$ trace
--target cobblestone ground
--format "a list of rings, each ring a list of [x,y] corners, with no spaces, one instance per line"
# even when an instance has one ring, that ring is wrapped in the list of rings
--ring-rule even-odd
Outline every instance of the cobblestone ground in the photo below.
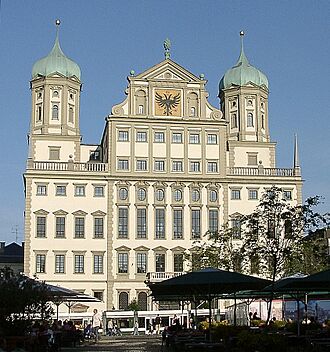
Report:
[[[88,342],[81,346],[77,346],[76,348],[62,348],[61,351],[66,352],[78,352],[82,351],[89,352],[99,351],[120,352],[145,352],[143,351],[152,352],[165,352],[165,347],[162,351],[161,340],[161,336],[150,336],[146,335],[132,336],[128,336],[116,337],[103,337],[99,342],[95,344]]]

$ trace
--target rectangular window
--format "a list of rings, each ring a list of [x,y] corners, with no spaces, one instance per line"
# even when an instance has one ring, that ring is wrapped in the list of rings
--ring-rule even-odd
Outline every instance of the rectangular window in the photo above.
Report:
[[[253,200],[257,200],[258,198],[258,190],[254,189],[249,189],[248,192],[248,199]]]
[[[128,238],[128,208],[120,207],[122,208],[118,208],[118,237],[121,238]]]
[[[59,255],[55,255],[55,273],[65,273],[65,255],[61,254]]]
[[[36,257],[36,273],[45,273],[46,271],[45,272],[46,259],[46,255],[44,254],[37,254]]]
[[[165,272],[165,254],[163,253],[156,253],[155,257],[156,265],[156,272]]]
[[[165,171],[165,161],[161,160],[155,160],[154,165],[154,167],[155,171]]]
[[[56,238],[64,238],[65,236],[65,217],[63,216],[57,216],[56,219]]]
[[[146,212],[146,208],[137,208],[137,238],[146,238],[147,232],[147,225]]]
[[[208,162],[207,165],[207,169],[208,173],[214,173],[218,172],[218,163],[216,162]]]
[[[100,255],[94,255],[93,266],[93,273],[102,274],[103,272],[103,255],[99,254]]]
[[[39,196],[46,196],[47,194],[47,185],[37,185],[37,193],[35,193]]]
[[[173,235],[174,239],[182,239],[183,237],[183,213],[182,209],[174,209],[173,212]]]
[[[84,238],[85,234],[85,218],[83,217],[75,217],[75,238]]]
[[[103,293],[104,295],[103,291],[94,291],[93,296],[98,299],[98,300],[103,301]]]
[[[232,233],[234,239],[240,239],[241,237],[241,221],[238,219],[234,219],[230,221],[232,222],[231,223]]]
[[[146,171],[147,169],[147,160],[137,160],[136,163],[136,170],[139,171]]]
[[[138,114],[141,115],[144,113],[144,106],[142,105],[138,105]]]
[[[94,237],[97,238],[103,238],[104,236],[104,221],[103,217],[95,217],[94,220]]]
[[[104,197],[104,186],[94,186],[94,197]]]
[[[200,172],[200,161],[190,161],[190,172]]]
[[[56,196],[66,196],[66,186],[64,185],[57,185],[56,188]]]
[[[118,162],[118,170],[129,170],[129,161],[126,159],[119,159]]]
[[[248,165],[251,166],[257,166],[257,154],[252,153],[248,153]]]
[[[241,190],[231,190],[231,199],[234,200],[239,200],[241,198],[240,191]]]
[[[217,135],[215,134],[208,134],[207,137],[207,144],[215,144],[219,143],[217,141]]]
[[[118,141],[125,142],[129,141],[129,135],[128,131],[118,131]]]
[[[128,253],[118,253],[118,273],[128,273]]]
[[[75,255],[74,258],[74,273],[84,273],[84,255]]]
[[[181,253],[176,253],[173,258],[174,262],[173,264],[174,268],[174,272],[183,272],[183,254]]]
[[[218,231],[218,210],[216,209],[210,209],[209,212],[209,222],[208,226],[209,232],[213,233],[217,233]]]
[[[76,185],[75,188],[75,196],[80,197],[84,197],[85,195],[85,186],[83,185]]]
[[[192,209],[191,212],[191,224],[192,234],[192,238],[200,238],[200,234],[201,228],[200,229],[201,223],[201,216],[200,209]]]
[[[37,230],[36,237],[42,237],[40,238],[46,237],[46,217],[44,216],[38,216],[36,220],[37,220]]]
[[[290,190],[284,190],[283,193],[283,199],[286,200],[292,200],[292,191]]]
[[[60,147],[51,147],[53,148],[49,148],[49,160],[60,160]]]
[[[172,133],[172,143],[182,143],[183,139],[182,138],[182,133]]]
[[[175,172],[182,172],[183,170],[183,162],[181,161],[173,161],[172,164],[172,171]]]
[[[192,144],[199,144],[200,142],[200,135],[195,133],[190,133],[189,138],[189,143]]]
[[[155,132],[154,135],[154,142],[157,143],[164,143],[165,141],[165,133],[163,132]]]
[[[155,211],[155,235],[156,239],[164,239],[165,237],[165,209],[161,208],[156,208]]]
[[[137,253],[137,258],[136,256],[137,264],[137,273],[146,273],[147,271],[147,254],[145,253]]]
[[[136,135],[136,142],[147,142],[147,132],[137,132]]]

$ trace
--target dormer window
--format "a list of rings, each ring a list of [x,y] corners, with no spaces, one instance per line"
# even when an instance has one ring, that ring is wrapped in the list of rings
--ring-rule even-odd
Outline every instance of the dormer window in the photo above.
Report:
[[[59,106],[56,104],[55,103],[52,107],[52,120],[58,120],[59,118]]]

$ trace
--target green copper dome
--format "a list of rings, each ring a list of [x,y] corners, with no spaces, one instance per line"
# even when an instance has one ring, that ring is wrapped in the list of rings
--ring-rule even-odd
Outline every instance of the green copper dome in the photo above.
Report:
[[[58,38],[58,34],[57,33],[55,42],[53,47],[50,53],[45,57],[37,61],[34,65],[32,71],[32,79],[39,75],[43,76],[47,76],[53,73],[57,72],[64,75],[64,76],[69,77],[75,76],[80,80],[81,76],[81,72],[79,66],[72,60],[67,57],[63,52],[60,46]]]
[[[265,74],[250,64],[244,52],[243,47],[243,40],[241,43],[241,50],[240,55],[236,64],[232,68],[228,70],[222,78],[219,84],[219,91],[231,87],[232,85],[239,86],[244,86],[250,82],[255,84],[259,86],[265,86],[268,90],[268,80]],[[241,38],[243,35],[241,33]]]

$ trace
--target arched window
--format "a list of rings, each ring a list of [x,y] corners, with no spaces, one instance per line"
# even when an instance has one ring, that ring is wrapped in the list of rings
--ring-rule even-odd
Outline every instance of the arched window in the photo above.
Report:
[[[159,201],[163,201],[165,196],[165,193],[163,189],[157,189],[156,192],[156,200]]]
[[[139,115],[145,115],[146,113],[146,92],[143,90],[138,90],[135,94],[135,102],[136,114]]]
[[[59,118],[59,106],[55,104],[52,107],[52,119],[54,120],[58,120]]]
[[[196,117],[198,114],[198,95],[195,93],[190,93],[188,96],[188,102],[189,116],[194,117]]]
[[[59,95],[58,91],[54,90],[56,91],[53,91],[53,97],[58,97]]]
[[[126,292],[121,292],[119,295],[119,310],[127,310],[128,308],[128,293]]]
[[[261,120],[261,126],[264,130],[265,128],[265,119],[263,114],[262,113]]]
[[[37,110],[37,120],[40,121],[42,120],[42,109],[41,105],[38,105]]]
[[[73,107],[70,107],[69,110],[69,122],[73,123],[74,121],[74,115],[73,112],[74,114]]]
[[[138,197],[139,202],[140,201],[144,201],[146,198],[147,193],[145,188],[139,188],[137,193]]]
[[[144,292],[140,292],[138,295],[138,304],[139,310],[146,311],[147,309],[147,294]]]
[[[253,115],[252,113],[248,113],[247,116],[247,127],[254,127]]]
[[[247,104],[248,106],[252,106],[253,103],[252,100],[248,100]]]
[[[237,116],[236,114],[232,114],[231,117],[231,128],[236,128],[238,127],[237,120]]]
[[[179,189],[175,189],[174,192],[174,200],[177,202],[182,200],[182,191]]]

